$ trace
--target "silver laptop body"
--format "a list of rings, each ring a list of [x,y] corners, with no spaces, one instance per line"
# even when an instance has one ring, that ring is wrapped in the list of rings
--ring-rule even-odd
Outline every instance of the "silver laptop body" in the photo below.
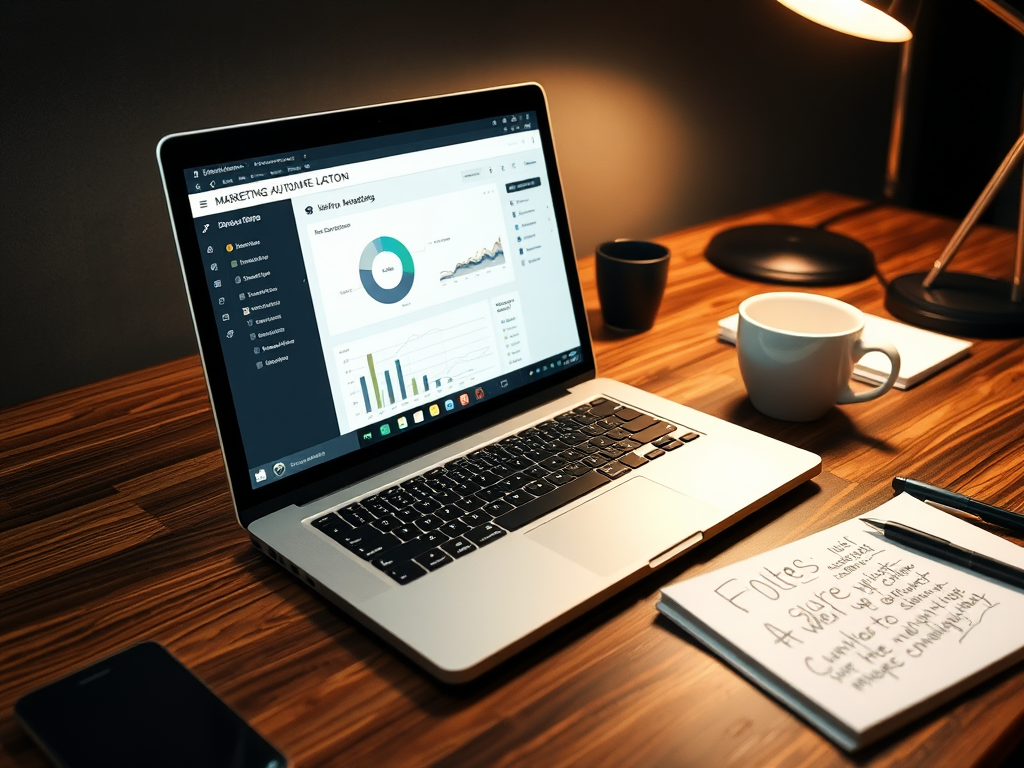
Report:
[[[259,550],[437,677],[455,683],[472,679],[550,631],[820,472],[819,457],[616,381],[597,378],[543,91],[530,84],[167,136],[156,150],[237,516]]]

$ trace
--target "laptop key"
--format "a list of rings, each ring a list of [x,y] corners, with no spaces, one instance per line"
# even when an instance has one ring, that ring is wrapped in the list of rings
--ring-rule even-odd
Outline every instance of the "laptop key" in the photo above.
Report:
[[[552,455],[550,452],[541,448],[535,448],[524,453],[522,457],[530,462],[534,463],[539,462]]]
[[[591,415],[601,418],[607,417],[614,412],[616,408],[620,407],[618,403],[610,400],[604,400],[604,401],[595,405],[592,403],[592,407],[590,411]]]
[[[370,498],[364,499],[360,502],[362,508],[370,512],[376,517],[380,517],[394,512],[395,508],[388,504],[387,501],[378,495]]]
[[[390,533],[376,532],[376,535],[368,535],[362,538],[362,540],[356,544],[350,545],[350,549],[364,559],[371,560],[379,556],[388,550],[401,545],[401,540],[395,535]]]
[[[424,532],[428,532],[440,527],[444,522],[442,519],[434,515],[428,514],[414,521],[414,525]]]
[[[648,463],[647,459],[631,452],[619,457],[618,462],[634,469]]]
[[[434,514],[445,522],[449,522],[458,518],[467,510],[462,510],[453,505],[451,506],[444,507],[436,512]]]
[[[491,499],[484,499],[478,494],[473,496],[458,500],[449,505],[453,510],[459,510],[459,517],[466,512],[474,511],[480,508]],[[496,498],[500,498],[502,494],[499,489],[494,492]],[[493,490],[489,488],[481,492],[480,494],[489,493]]]
[[[523,487],[531,479],[526,475],[519,472],[500,481],[496,487],[503,490],[503,492],[515,491]]]
[[[568,463],[554,455],[538,463],[540,466],[548,470],[556,470]]]
[[[442,508],[445,505],[435,497],[421,500],[414,504],[412,508],[422,514],[426,514],[434,512]]]
[[[602,466],[611,461],[599,453],[594,454],[594,455],[586,457],[582,462],[583,465],[595,468]]]
[[[432,493],[431,489],[424,484],[421,480],[420,482],[410,483],[406,487],[407,492],[417,500],[430,497]]]
[[[486,471],[481,473],[477,474],[472,477],[472,481],[482,488],[487,487],[496,483],[501,479],[501,476],[495,473],[488,471]]]
[[[666,451],[671,451],[677,448],[685,444],[677,439],[674,439],[659,446],[662,449]]]
[[[515,506],[519,506],[535,498],[533,495],[523,490],[518,490],[505,494],[504,499],[505,501]]]
[[[574,463],[576,462],[568,464],[560,470],[563,473],[571,475],[575,477],[585,474],[591,470],[590,466],[580,463]]]
[[[498,475],[500,477],[506,477],[519,471],[519,468],[513,466],[507,463],[503,462],[491,468],[491,472]]]
[[[402,527],[402,523],[398,518],[393,515],[388,515],[372,522],[371,525],[378,530],[386,532],[392,532]]]
[[[420,577],[426,573],[424,569],[416,563],[412,561],[406,561],[395,566],[385,571],[388,575],[400,584],[406,584]]]
[[[663,449],[655,448],[645,453],[644,457],[649,461],[653,460],[662,456],[666,453]]]
[[[642,446],[642,443],[636,441],[631,439],[626,439],[616,443],[617,447],[622,449],[626,451],[633,451]]]
[[[602,449],[600,453],[610,459],[615,459],[622,455],[625,451],[616,445],[612,445]]]
[[[493,501],[502,498],[507,490],[502,488],[500,483],[484,489],[475,494],[475,498],[481,500],[481,503],[473,508],[478,509],[484,503]],[[462,505],[456,504],[457,507]]]
[[[401,509],[395,512],[394,515],[396,517],[404,523],[409,523],[418,518],[422,514],[415,509],[410,507]]]
[[[523,470],[522,474],[532,479],[541,479],[547,475],[550,471],[538,465],[534,465]]]
[[[670,433],[676,430],[676,426],[666,422],[659,421],[643,430],[632,435],[630,439],[642,443],[654,442],[656,446],[660,440]]]
[[[539,496],[554,490],[558,486],[543,480],[534,480],[528,483],[523,487],[526,491],[534,496]]]
[[[620,463],[617,461],[613,461],[600,468],[598,472],[602,473],[613,479],[617,478],[631,471],[630,467]]]
[[[470,530],[470,526],[466,523],[460,520],[454,520],[441,526],[439,530],[449,536],[453,537],[457,537],[469,530]]]
[[[475,483],[469,480],[449,488],[449,493],[456,494],[460,497],[464,497],[472,495],[481,490],[482,490],[482,486]],[[445,499],[441,499],[441,502],[444,503]],[[447,500],[454,500],[452,497]]]
[[[630,433],[621,428],[615,428],[606,433],[604,437],[615,441],[623,440],[630,437]]]
[[[631,421],[641,416],[641,412],[625,406],[621,406],[613,411],[613,415],[624,421]]]
[[[339,510],[338,515],[353,527],[357,527],[368,523],[375,519],[375,516],[361,506],[355,505]]]
[[[575,476],[567,472],[559,470],[548,474],[545,478],[546,481],[557,486],[561,486],[572,482],[575,478]]]
[[[678,439],[686,443],[690,442],[700,437],[698,433],[691,431],[680,436]]]
[[[562,486],[551,492],[532,500],[510,512],[496,518],[494,522],[507,530],[514,531],[530,523],[596,489],[610,482],[609,478],[597,472],[590,472]]]
[[[575,448],[571,448],[565,450],[558,454],[559,457],[568,462],[574,462],[582,460],[586,454],[583,453]]]
[[[491,521],[491,516],[481,511],[477,511],[465,514],[460,519],[472,528],[474,528],[487,523]]]
[[[482,507],[480,511],[492,517],[496,517],[514,509],[513,505],[503,500],[499,499],[488,503]]]
[[[331,513],[313,521],[313,525],[334,540],[344,545],[344,538],[352,528],[350,524],[335,514]]]
[[[631,433],[638,432],[660,422],[653,417],[645,414],[641,414],[623,424],[621,427]]]
[[[428,570],[433,571],[449,563],[453,562],[453,558],[445,552],[440,549],[432,549],[413,559],[414,561]]]
[[[413,526],[409,525],[403,525],[403,526],[392,531],[403,543],[418,537],[421,533],[421,531]]]
[[[506,535],[506,531],[491,522],[468,531],[464,537],[479,547],[482,547]]]
[[[476,549],[476,546],[464,538],[458,537],[442,544],[440,548],[454,558],[459,558],[468,553]]]
[[[421,498],[404,490],[400,490],[396,493],[394,493],[387,496],[388,503],[396,507],[409,507]]]

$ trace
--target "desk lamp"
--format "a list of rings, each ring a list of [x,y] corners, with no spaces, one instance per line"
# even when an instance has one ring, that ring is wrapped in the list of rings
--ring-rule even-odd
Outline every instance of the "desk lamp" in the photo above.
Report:
[[[908,274],[896,278],[886,287],[886,308],[896,317],[909,323],[941,332],[977,337],[1024,337],[1024,187],[1022,193],[1012,282],[972,274],[945,272],[946,268],[980,217],[1024,155],[1024,138],[1023,134],[1015,143],[929,272]],[[893,164],[899,150],[891,144],[899,141],[909,57],[909,30],[901,23],[908,6],[906,1],[884,2],[877,0],[778,0],[784,5],[812,20],[839,31],[873,39],[886,39],[879,34],[889,29],[895,35],[901,26],[907,31],[890,148],[890,174],[887,179],[886,196],[891,197],[890,180],[895,178]],[[1001,0],[974,0],[1023,35],[1024,16]]]
[[[704,253],[708,261],[724,271],[761,281],[811,286],[834,285],[856,282],[871,277],[875,271],[874,255],[866,246],[853,239],[824,229],[827,225],[862,208],[856,208],[812,227],[788,225],[749,225],[725,230],[712,239]],[[779,0],[783,4],[817,23],[845,33],[880,42],[898,42],[903,44],[896,90],[882,203],[892,202],[897,187],[912,39],[911,26],[917,12],[919,0],[897,0],[884,4],[884,10],[861,0]]]

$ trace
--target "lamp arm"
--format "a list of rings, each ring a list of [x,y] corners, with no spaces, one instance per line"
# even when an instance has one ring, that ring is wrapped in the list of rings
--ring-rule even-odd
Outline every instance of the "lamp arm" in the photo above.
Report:
[[[1024,15],[1001,0],[976,0],[976,2],[984,7],[1012,27],[1021,34],[1024,35]]]
[[[989,181],[982,193],[956,231],[940,257],[935,262],[923,282],[925,288],[931,288],[935,281],[949,263],[986,208],[1020,160],[1024,151],[1024,134],[1022,134],[1004,159],[996,173]]]
[[[923,287],[928,290],[947,266],[984,211],[1022,157],[1024,150],[1024,134],[1022,134],[1010,151],[957,230],[941,255],[935,262],[923,282]],[[1011,287],[1011,301],[1018,303],[1024,300],[1024,219],[1024,187],[1022,187],[1013,280]],[[1024,36],[1024,16],[1001,0],[975,0],[981,5]]]

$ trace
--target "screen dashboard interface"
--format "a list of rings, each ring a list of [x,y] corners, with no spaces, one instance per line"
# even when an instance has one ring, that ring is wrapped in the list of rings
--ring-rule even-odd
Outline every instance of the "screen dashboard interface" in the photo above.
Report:
[[[258,488],[321,463],[421,427],[583,360],[539,133],[528,112],[443,127],[185,170],[191,210],[246,458],[251,488]]]

